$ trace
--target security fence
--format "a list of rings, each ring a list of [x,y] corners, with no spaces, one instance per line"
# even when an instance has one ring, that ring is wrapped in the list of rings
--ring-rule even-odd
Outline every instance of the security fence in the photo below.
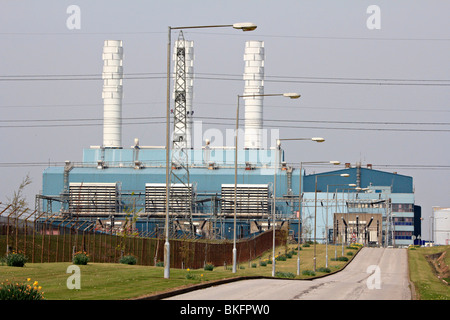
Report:
[[[164,259],[164,244],[165,240],[163,234],[134,233],[128,232],[116,233],[97,230],[95,221],[80,221],[76,218],[70,218],[54,220],[52,216],[46,218],[36,217],[31,222],[32,212],[23,219],[17,215],[0,216],[0,258],[11,252],[23,253],[31,263],[59,262],[72,262],[73,255],[78,252],[87,252],[92,263],[118,263],[121,257],[128,255],[136,256],[138,264],[152,266],[159,265]],[[214,240],[170,238],[171,254],[170,260],[172,268],[201,268],[207,263],[219,266],[232,264],[232,256],[233,242],[229,240]],[[242,263],[256,258],[266,251],[272,248],[273,232],[270,230],[249,239],[238,240],[236,244],[238,263]],[[287,240],[287,230],[276,230],[276,246],[285,244]]]

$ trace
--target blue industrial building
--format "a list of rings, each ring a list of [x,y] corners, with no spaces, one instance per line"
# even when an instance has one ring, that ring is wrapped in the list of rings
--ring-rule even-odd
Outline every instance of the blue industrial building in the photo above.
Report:
[[[64,167],[48,167],[43,174],[43,182],[42,195],[38,195],[40,209],[50,212],[59,212],[63,215],[75,215],[84,219],[110,219],[113,215],[116,223],[132,212],[137,216],[135,227],[140,231],[151,231],[163,228],[165,213],[165,183],[166,179],[165,150],[141,147],[132,149],[119,149],[93,148],[84,150],[82,163],[67,162]],[[185,206],[178,207],[171,203],[171,216],[181,231],[188,221],[196,225],[196,234],[216,238],[230,238],[234,232],[231,228],[234,215],[234,150],[207,147],[202,150],[189,150],[189,176],[191,188],[192,205],[190,217]],[[242,150],[238,152],[237,182],[238,204],[237,210],[238,224],[237,237],[247,237],[268,229],[271,225],[272,213],[272,200],[274,184],[274,162],[283,156],[282,150]],[[289,195],[298,194],[298,184],[292,184],[292,180],[299,181],[299,170],[289,170],[286,166],[278,172],[276,193],[278,198],[283,199]],[[275,215],[279,218],[291,217],[298,208],[298,200],[288,203],[277,201]],[[182,203],[187,204],[186,198],[180,198]]]
[[[412,177],[372,169],[370,164],[365,168],[358,164],[353,167],[347,163],[345,169],[316,174],[306,175],[303,180],[304,184],[303,188],[305,205],[303,212],[307,211],[305,215],[311,214],[313,203],[316,214],[320,217],[321,222],[319,226],[319,235],[328,234],[330,240],[338,233],[339,221],[345,214],[355,223],[359,217],[366,216],[367,220],[364,225],[359,225],[359,230],[364,230],[371,218],[379,216],[378,236],[373,238],[373,242],[379,245],[405,246],[413,244],[413,239],[420,235],[420,221],[421,213],[420,206],[415,205],[413,181]],[[368,240],[364,238],[362,233],[360,237],[356,237],[357,241],[364,242]],[[328,209],[329,223],[324,224],[326,213]],[[341,174],[348,174],[348,177],[342,177]],[[317,201],[314,201],[317,189]],[[375,222],[371,227],[376,228]]]
[[[104,226],[120,224],[124,217],[131,214],[137,216],[134,227],[137,231],[149,234],[160,232],[164,226],[165,208],[165,188],[166,174],[164,149],[138,147],[129,149],[92,148],[84,150],[82,163],[67,162],[64,167],[49,167],[44,171],[42,194],[37,196],[40,210],[62,216],[76,216],[80,219],[92,220]],[[414,205],[413,177],[355,166],[348,165],[343,169],[315,174],[302,174],[302,203],[301,207],[302,239],[307,240],[327,241],[342,241],[332,236],[339,234],[339,226],[333,222],[335,214],[379,214],[378,236],[370,242],[379,245],[392,245],[399,246],[411,244],[413,235],[417,236],[414,222],[420,212],[420,207]],[[273,148],[269,150],[239,150],[237,172],[237,234],[239,238],[252,236],[270,228],[274,215],[277,226],[289,227],[291,237],[296,239],[298,235],[300,170],[284,163],[284,150]],[[177,208],[177,204],[171,203],[171,220],[174,226],[174,231],[185,232],[190,224],[195,226],[195,236],[224,239],[233,236],[234,198],[234,150],[203,147],[203,150],[189,150],[189,175],[191,190],[189,194],[192,198],[191,214],[187,215],[186,198],[178,198],[184,205]],[[357,237],[354,241],[369,242],[366,235]],[[273,196],[276,188],[276,205],[273,209]],[[349,174],[344,179],[340,174]],[[350,236],[343,241],[352,241]],[[275,164],[277,168],[275,184]]]

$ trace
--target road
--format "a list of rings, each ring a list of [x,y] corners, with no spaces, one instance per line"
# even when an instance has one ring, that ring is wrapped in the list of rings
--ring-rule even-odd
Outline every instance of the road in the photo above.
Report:
[[[408,272],[407,253],[406,249],[382,248],[363,248],[344,270],[326,277],[313,280],[260,279],[239,281],[194,291],[168,298],[174,300],[411,300]]]

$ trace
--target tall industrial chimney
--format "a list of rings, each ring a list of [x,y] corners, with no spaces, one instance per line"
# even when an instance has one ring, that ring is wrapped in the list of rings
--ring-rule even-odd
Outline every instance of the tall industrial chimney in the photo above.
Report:
[[[253,94],[258,95],[264,94],[264,41],[246,41],[244,57],[245,65],[243,78],[245,82],[244,95],[249,95]],[[262,134],[263,112],[263,96],[258,97],[245,97],[245,140],[244,147],[247,149],[262,149]]]
[[[104,62],[102,77],[104,81],[102,96],[104,104],[103,131],[103,148],[122,148],[122,98],[123,94],[122,89],[123,69],[122,64],[123,54],[122,41],[118,40],[104,40],[103,55],[102,57]]]

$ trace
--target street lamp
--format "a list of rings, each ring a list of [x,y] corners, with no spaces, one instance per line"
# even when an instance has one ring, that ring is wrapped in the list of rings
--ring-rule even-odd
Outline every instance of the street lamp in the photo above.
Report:
[[[317,142],[324,142],[325,140],[324,138],[320,137],[313,137],[311,138],[287,138],[277,139],[277,141],[295,140],[309,140]]]
[[[301,206],[302,200],[302,169],[304,164],[322,164],[327,163],[335,165],[339,165],[341,163],[338,161],[312,161],[310,162],[300,162],[299,184],[299,214],[298,231],[298,235],[297,262],[297,275],[300,275],[300,252],[301,230],[301,214],[302,210]],[[326,140],[322,138],[321,138],[311,138],[311,140],[319,142],[322,142]]]
[[[298,231],[297,236],[298,240],[297,257],[297,275],[300,275],[300,244],[301,224],[300,226],[301,220],[301,213],[302,191],[302,187],[301,189],[302,181],[302,164],[310,164],[329,163],[337,165],[341,163],[338,161],[331,161],[327,162],[300,162],[299,183],[299,206],[298,227]],[[326,140],[321,137],[313,137],[311,138],[287,138],[277,139],[277,146],[280,147],[281,145],[281,141],[304,140],[309,140],[317,142],[323,142]],[[273,262],[273,270],[275,264]],[[273,250],[275,252],[275,246]]]
[[[233,263],[232,272],[236,274],[237,260],[236,237],[236,229],[237,191],[237,162],[238,158],[237,154],[238,148],[238,138],[239,120],[239,116],[240,98],[253,97],[279,96],[283,96],[292,99],[298,99],[301,95],[297,93],[277,93],[275,94],[257,94],[237,95],[236,121],[235,128],[235,143],[234,141],[235,154],[234,165],[235,173],[234,200],[234,221],[233,244],[232,254],[233,258]],[[273,234],[273,249],[275,252],[275,228]],[[276,175],[275,173],[274,182],[274,190],[276,185]],[[274,268],[273,270],[273,277],[274,275]],[[276,167],[275,172],[276,174]],[[275,200],[275,194],[274,197]],[[273,263],[274,266],[274,260]]]
[[[333,176],[348,177],[351,175],[343,173],[345,174],[336,174],[316,175],[315,178],[315,205],[314,224],[314,258],[313,256],[314,271],[316,271],[316,233],[317,209],[317,183],[318,177]]]
[[[170,152],[170,72],[171,50],[171,34],[172,30],[191,29],[209,28],[230,27],[244,31],[254,31],[257,27],[255,24],[248,22],[238,23],[228,25],[212,25],[198,26],[168,27],[167,61],[166,88],[167,92],[166,93],[166,204],[165,209],[166,213],[165,222],[165,233],[164,256],[164,278],[170,278],[170,254],[169,231],[169,214],[170,180],[169,162]]]

